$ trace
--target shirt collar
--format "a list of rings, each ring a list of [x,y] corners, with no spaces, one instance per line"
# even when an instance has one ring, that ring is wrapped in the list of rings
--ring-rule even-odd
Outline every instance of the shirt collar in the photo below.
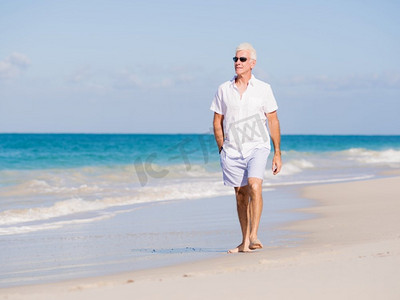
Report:
[[[249,85],[254,86],[255,79],[256,79],[254,75],[252,73],[252,75],[249,81]],[[237,76],[236,74],[231,80],[231,85],[233,86],[235,84],[235,80]]]

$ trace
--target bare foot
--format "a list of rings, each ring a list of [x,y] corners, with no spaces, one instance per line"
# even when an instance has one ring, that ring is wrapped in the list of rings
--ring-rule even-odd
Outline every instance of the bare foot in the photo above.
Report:
[[[253,250],[255,249],[259,249],[263,248],[263,246],[261,242],[257,239],[253,240],[251,243],[250,241],[249,249]]]
[[[243,243],[238,246],[238,247],[228,250],[228,253],[232,253],[245,252],[252,252],[252,250],[246,245],[243,244]]]

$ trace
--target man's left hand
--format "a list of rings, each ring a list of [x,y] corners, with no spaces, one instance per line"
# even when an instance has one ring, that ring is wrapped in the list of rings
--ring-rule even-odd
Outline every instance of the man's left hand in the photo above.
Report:
[[[278,153],[275,153],[272,163],[272,169],[273,175],[277,175],[280,172],[282,165],[281,155],[280,152],[276,152]]]

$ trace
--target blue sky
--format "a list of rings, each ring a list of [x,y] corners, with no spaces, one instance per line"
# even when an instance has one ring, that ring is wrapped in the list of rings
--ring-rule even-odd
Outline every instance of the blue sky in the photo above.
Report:
[[[204,133],[210,130],[212,115],[209,106],[219,84],[232,78],[234,74],[232,58],[236,45],[245,41],[254,44],[259,58],[253,74],[271,84],[279,105],[279,115],[283,134],[400,134],[400,1],[227,1],[223,0],[183,1],[12,1],[0,1],[0,132]]]

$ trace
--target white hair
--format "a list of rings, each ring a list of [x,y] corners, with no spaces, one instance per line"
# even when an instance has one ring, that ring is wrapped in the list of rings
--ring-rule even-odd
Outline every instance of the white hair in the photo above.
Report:
[[[241,44],[237,46],[236,51],[237,52],[242,50],[246,50],[250,52],[250,58],[254,60],[258,59],[257,58],[256,53],[256,51],[250,43],[241,43]]]

